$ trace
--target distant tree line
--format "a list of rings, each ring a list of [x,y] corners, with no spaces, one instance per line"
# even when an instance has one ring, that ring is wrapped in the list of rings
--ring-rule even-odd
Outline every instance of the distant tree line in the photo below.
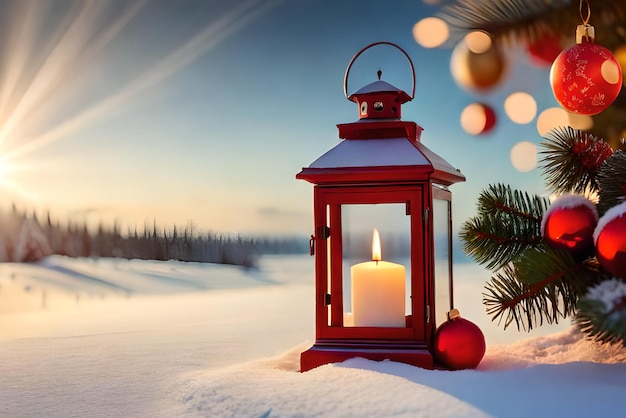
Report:
[[[171,228],[159,227],[156,221],[146,223],[141,227],[128,228],[123,234],[117,224],[108,227],[101,223],[96,231],[90,231],[86,224],[70,223],[63,225],[52,220],[49,212],[41,222],[35,214],[29,215],[14,207],[9,211],[0,211],[0,262],[32,262],[49,255],[56,254],[74,257],[111,257],[133,259],[168,260],[230,264],[250,267],[254,266],[259,254],[278,254],[301,253],[308,250],[308,242],[305,238],[291,237],[251,237],[198,231],[191,222],[183,228],[175,226]]]

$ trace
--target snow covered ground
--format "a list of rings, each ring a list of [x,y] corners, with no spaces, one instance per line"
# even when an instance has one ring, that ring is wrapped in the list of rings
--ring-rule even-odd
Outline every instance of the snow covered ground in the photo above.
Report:
[[[259,269],[249,270],[233,266],[109,259],[74,259],[52,256],[37,264],[0,264],[0,417],[269,417],[354,416],[459,417],[626,416],[621,402],[626,389],[626,350],[621,347],[599,347],[584,340],[568,323],[542,328],[529,335],[501,329],[487,318],[480,301],[483,284],[490,274],[472,264],[455,266],[455,301],[463,316],[479,325],[487,337],[487,353],[476,371],[430,371],[397,363],[353,359],[340,364],[327,365],[303,374],[298,372],[299,353],[310,345],[314,337],[313,308],[313,261],[308,256],[264,257]]]

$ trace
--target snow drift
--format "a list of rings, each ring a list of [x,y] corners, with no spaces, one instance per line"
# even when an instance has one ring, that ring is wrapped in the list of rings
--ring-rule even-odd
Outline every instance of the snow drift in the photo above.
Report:
[[[265,257],[256,271],[230,266],[189,263],[107,259],[76,259],[54,256],[35,264],[1,264],[0,274],[0,416],[82,417],[87,416],[166,417],[262,416],[266,417],[361,416],[441,417],[614,416],[622,413],[621,399],[626,390],[626,350],[622,347],[597,345],[585,340],[577,330],[564,323],[530,335],[501,330],[485,316],[479,299],[486,272],[475,266],[458,266],[456,277],[457,302],[464,316],[480,325],[487,337],[487,354],[477,369],[456,372],[425,370],[396,362],[374,362],[358,358],[298,373],[299,353],[311,344],[314,336],[312,262],[307,256]]]

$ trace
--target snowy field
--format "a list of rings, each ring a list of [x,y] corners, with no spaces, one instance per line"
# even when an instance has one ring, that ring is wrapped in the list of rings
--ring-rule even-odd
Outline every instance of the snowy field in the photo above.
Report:
[[[489,321],[480,302],[483,283],[490,275],[477,265],[455,265],[455,301],[463,316],[479,325],[487,338],[487,353],[476,371],[430,371],[397,363],[353,359],[340,364],[327,365],[303,374],[299,373],[299,353],[313,343],[313,260],[307,256],[264,257],[258,269],[246,270],[238,267],[189,263],[107,259],[74,259],[52,256],[37,264],[0,264],[0,417],[356,417],[370,416],[441,417],[554,417],[626,417],[622,399],[626,390],[626,349],[619,347],[600,347],[585,341],[568,322],[529,334],[503,330]]]

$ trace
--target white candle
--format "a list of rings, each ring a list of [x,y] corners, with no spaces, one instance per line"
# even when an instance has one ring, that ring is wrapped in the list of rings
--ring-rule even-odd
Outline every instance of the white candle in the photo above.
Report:
[[[374,230],[373,243],[372,261],[356,264],[351,267],[352,289],[352,309],[354,326],[387,327],[405,327],[405,266],[381,260],[380,243],[377,230]]]

